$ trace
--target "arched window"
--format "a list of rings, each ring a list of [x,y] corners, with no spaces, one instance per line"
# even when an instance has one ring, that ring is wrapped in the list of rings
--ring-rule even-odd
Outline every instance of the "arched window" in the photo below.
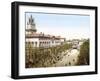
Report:
[[[35,46],[37,46],[37,42],[35,42]]]
[[[34,46],[34,42],[32,42],[33,47]]]

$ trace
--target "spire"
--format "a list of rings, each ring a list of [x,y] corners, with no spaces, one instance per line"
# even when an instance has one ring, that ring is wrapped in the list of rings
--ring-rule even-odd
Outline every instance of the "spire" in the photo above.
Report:
[[[35,24],[34,21],[33,16],[32,18],[32,14],[29,19],[29,24],[31,25]]]
[[[37,31],[35,27],[34,17],[33,19],[32,15],[30,15],[29,19],[28,17],[27,25],[27,29],[31,30],[36,32]]]

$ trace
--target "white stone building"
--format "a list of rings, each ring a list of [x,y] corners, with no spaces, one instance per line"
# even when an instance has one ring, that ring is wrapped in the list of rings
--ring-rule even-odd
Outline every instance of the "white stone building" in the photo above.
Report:
[[[55,36],[47,35],[43,33],[42,32],[38,33],[37,32],[36,26],[33,18],[32,19],[32,14],[28,20],[27,25],[25,31],[26,36],[25,34],[26,42],[27,43],[29,43],[33,45],[33,47],[50,47],[60,45],[64,43],[65,42],[65,38],[61,38],[60,36]]]

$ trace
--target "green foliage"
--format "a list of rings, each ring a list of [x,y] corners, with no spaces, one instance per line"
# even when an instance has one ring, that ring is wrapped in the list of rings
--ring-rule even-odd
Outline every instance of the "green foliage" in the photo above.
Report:
[[[89,65],[89,40],[85,41],[80,47],[80,53],[78,57],[78,63],[76,64],[81,65]]]
[[[35,67],[47,67],[51,66],[55,63],[56,63],[57,60],[58,62],[58,57],[61,58],[61,56],[62,52],[63,52],[69,49],[69,47],[70,49],[72,45],[70,44],[65,44],[53,47],[46,48],[40,47],[36,48],[38,47],[33,47],[32,44],[28,43],[27,43],[25,47],[26,59],[26,68],[28,68],[32,67],[30,68]]]

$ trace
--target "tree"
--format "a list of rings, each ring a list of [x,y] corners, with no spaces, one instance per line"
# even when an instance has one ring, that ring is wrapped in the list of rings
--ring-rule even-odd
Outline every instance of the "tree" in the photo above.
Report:
[[[85,41],[80,47],[80,53],[78,57],[78,61],[77,64],[80,65],[89,65],[89,39]]]
[[[64,52],[69,49],[70,49],[72,45],[66,43],[64,44],[51,47],[46,48],[42,47],[33,47],[32,43],[30,42],[29,42],[25,44],[25,52],[26,58],[25,62],[26,64],[26,68],[39,67],[47,67],[51,66],[57,62],[59,58],[60,59],[61,59],[63,55],[62,51],[63,52]]]
[[[33,62],[33,57],[34,59],[33,52],[32,48],[33,50],[33,48],[31,43],[26,43],[25,46],[25,60],[26,66],[25,67],[27,68],[32,66]]]

